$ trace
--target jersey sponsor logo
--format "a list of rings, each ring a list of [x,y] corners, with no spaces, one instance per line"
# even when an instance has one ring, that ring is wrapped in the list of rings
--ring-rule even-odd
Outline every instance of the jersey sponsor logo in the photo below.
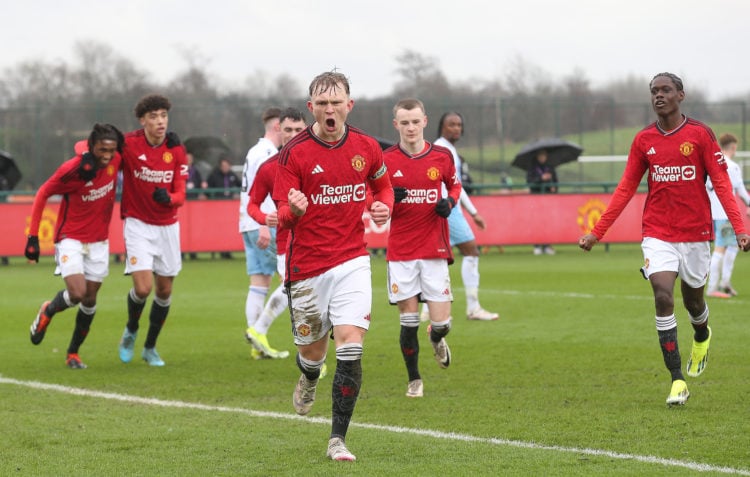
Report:
[[[682,155],[686,157],[690,155],[694,150],[695,148],[693,144],[689,142],[685,142],[681,144],[679,148]]]
[[[105,197],[114,190],[115,182],[111,181],[100,188],[89,190],[88,193],[81,196],[81,200],[84,202],[92,202]]]
[[[676,166],[664,166],[654,165],[650,175],[653,182],[675,182],[692,180],[696,180],[696,169],[694,165]]]
[[[720,165],[725,165],[727,164],[725,155],[720,151],[718,151],[713,154],[717,157],[717,163]]]
[[[435,188],[431,189],[407,189],[407,196],[403,199],[401,203],[410,204],[435,204],[439,199],[439,193],[438,189]]]
[[[439,170],[435,167],[430,167],[426,172],[429,179],[433,180],[437,180],[440,176],[440,174]]]
[[[145,182],[154,183],[172,183],[174,175],[174,170],[160,171],[162,170],[153,170],[145,166],[141,166],[141,168],[133,170],[135,178]]]
[[[164,153],[162,157],[163,161],[168,164],[172,162],[174,158],[170,151],[168,151]]]
[[[358,172],[360,172],[364,170],[366,163],[365,159],[360,155],[355,155],[351,160],[352,167]]]
[[[334,205],[355,202],[361,202],[365,200],[366,196],[366,188],[364,183],[358,184],[350,184],[335,186],[324,184],[320,186],[320,192],[311,195],[312,203],[318,205]]]

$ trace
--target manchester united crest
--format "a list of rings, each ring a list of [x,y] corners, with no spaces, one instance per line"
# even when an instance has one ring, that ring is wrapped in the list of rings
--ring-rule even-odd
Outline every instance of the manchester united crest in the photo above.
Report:
[[[165,151],[162,157],[164,162],[168,164],[172,162],[174,158],[173,157],[172,153],[168,151]]]
[[[309,336],[311,332],[311,327],[307,324],[301,324],[296,327],[296,331],[299,336]]]
[[[363,171],[365,167],[366,163],[365,159],[361,156],[359,155],[355,155],[352,159],[351,161],[353,169],[359,172]]]
[[[398,285],[396,283],[392,283],[394,284],[391,284],[391,291],[393,294],[397,294],[398,292]]]
[[[440,176],[440,174],[439,170],[435,167],[430,167],[427,171],[427,175],[429,179],[433,180],[437,180]]]
[[[111,177],[115,175],[116,171],[114,166],[110,164],[110,165],[107,166],[106,171],[107,175]]]
[[[685,142],[680,145],[680,151],[683,156],[687,157],[691,155],[694,150],[694,146],[691,142]]]

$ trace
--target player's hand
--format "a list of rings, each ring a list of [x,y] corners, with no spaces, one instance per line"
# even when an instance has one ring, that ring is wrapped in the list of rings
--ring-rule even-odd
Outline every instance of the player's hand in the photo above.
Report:
[[[277,211],[274,211],[267,214],[266,215],[266,225],[270,227],[274,227],[278,226],[278,216]]]
[[[256,244],[260,249],[265,250],[270,244],[271,239],[271,235],[268,226],[261,225],[259,228],[259,232],[258,239],[256,242]]]
[[[443,198],[438,201],[435,207],[435,210],[438,215],[446,219],[450,214],[452,210],[455,205],[455,200],[451,197]]]
[[[79,177],[83,180],[87,182],[93,180],[96,176],[96,160],[94,155],[86,151],[81,157],[81,161],[78,167],[78,171]]]
[[[736,237],[738,245],[742,250],[746,252],[746,251],[750,250],[750,235],[746,234],[738,234]]]
[[[580,248],[586,251],[590,251],[595,244],[598,243],[598,238],[593,234],[590,233],[580,237],[578,242]]]
[[[171,198],[169,194],[165,188],[160,187],[156,187],[152,195],[153,200],[161,204],[167,205],[171,203]]]
[[[486,223],[482,216],[477,213],[472,216],[473,220],[477,226],[480,230],[485,230],[486,228]]]
[[[179,136],[174,132],[170,131],[166,133],[166,145],[168,148],[172,148],[181,145],[181,142]]]
[[[28,235],[26,246],[24,252],[25,257],[30,261],[33,261],[38,263],[40,254],[39,240],[37,235]]]
[[[288,197],[288,202],[291,210],[295,215],[299,217],[305,214],[306,210],[308,206],[308,202],[307,198],[304,193],[293,188],[289,190]]]
[[[395,187],[393,188],[394,194],[394,199],[395,203],[398,203],[404,200],[407,196],[407,189],[402,187]]]
[[[390,217],[390,210],[387,205],[379,201],[372,202],[372,204],[369,211],[372,222],[379,226],[383,225],[387,222]]]

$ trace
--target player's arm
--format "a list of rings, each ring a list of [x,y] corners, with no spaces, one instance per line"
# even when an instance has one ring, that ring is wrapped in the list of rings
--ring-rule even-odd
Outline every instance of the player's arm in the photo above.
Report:
[[[307,197],[300,191],[301,183],[299,178],[287,163],[288,161],[288,154],[280,158],[274,182],[272,197],[277,206],[278,228],[293,228],[305,212],[307,207]]]
[[[373,175],[368,178],[368,187],[372,190],[373,200],[369,210],[372,221],[377,225],[384,225],[390,217],[394,202],[394,191],[385,164],[381,162],[381,165]]]

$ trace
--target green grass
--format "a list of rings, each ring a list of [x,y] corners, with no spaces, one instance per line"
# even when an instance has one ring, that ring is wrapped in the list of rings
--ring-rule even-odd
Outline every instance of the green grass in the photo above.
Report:
[[[615,245],[607,253],[602,245],[587,255],[572,246],[559,246],[557,256],[532,256],[530,247],[510,247],[481,257],[482,305],[502,314],[497,322],[467,322],[459,261],[451,269],[454,286],[454,325],[448,340],[454,357],[448,370],[438,369],[423,333],[420,367],[425,383],[424,399],[405,398],[407,377],[399,350],[397,310],[386,303],[384,259],[373,258],[374,304],[372,325],[365,342],[364,383],[346,443],[359,459],[355,464],[329,462],[324,455],[330,424],[330,377],[323,379],[310,417],[298,418],[291,407],[291,392],[299,373],[293,360],[253,361],[243,337],[246,282],[243,259],[187,261],[175,284],[172,309],[158,346],[167,366],[151,369],[138,359],[127,365],[120,363],[115,350],[125,322],[125,295],[131,284],[116,263],[101,290],[96,319],[80,354],[90,368],[74,372],[64,367],[64,354],[73,328],[74,312],[69,310],[55,317],[42,344],[31,346],[27,331],[41,301],[50,298],[63,285],[48,258],[34,266],[17,257],[0,270],[2,290],[0,349],[0,431],[4,437],[0,452],[0,475],[653,475],[718,475],[718,469],[750,476],[750,423],[745,397],[748,393],[747,307],[750,290],[747,256],[738,258],[734,284],[742,295],[731,300],[710,301],[713,337],[710,366],[701,378],[687,380],[693,397],[684,408],[668,409],[664,403],[670,385],[656,339],[650,288],[637,271],[642,261],[638,245]],[[272,346],[293,350],[286,312],[276,322],[268,335]],[[683,362],[691,344],[690,324],[683,309],[677,306]],[[332,374],[335,363],[333,350],[327,359]],[[87,395],[75,395],[72,390],[88,390]]]

